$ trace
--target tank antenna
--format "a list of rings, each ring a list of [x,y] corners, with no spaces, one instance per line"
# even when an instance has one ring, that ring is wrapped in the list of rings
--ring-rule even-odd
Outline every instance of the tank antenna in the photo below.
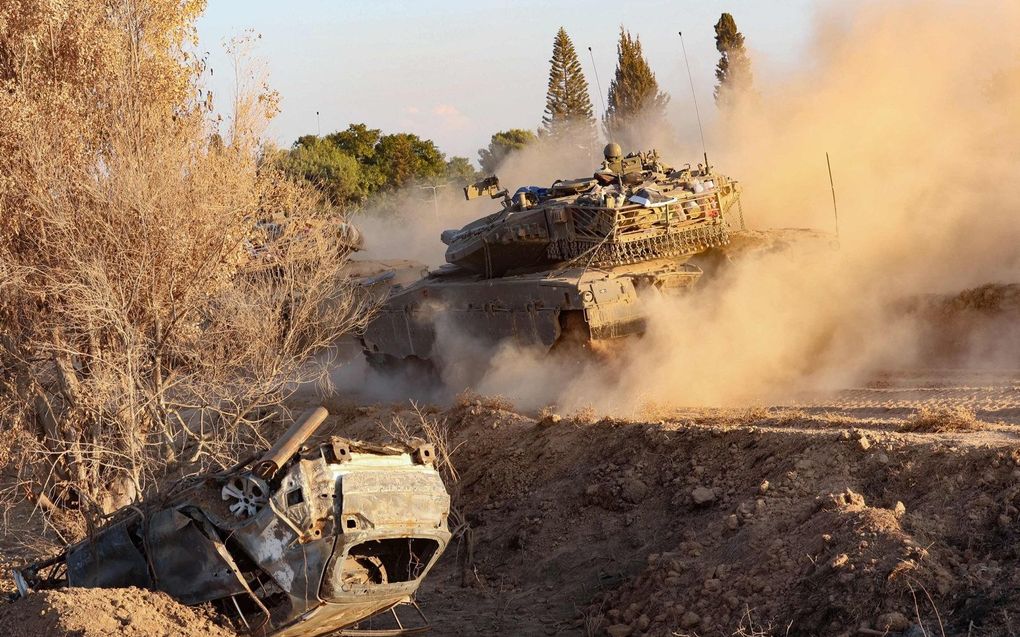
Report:
[[[709,164],[702,123],[700,116],[700,112],[697,99],[686,50],[682,34],[682,31],[678,31],[682,48],[686,68],[688,76],[698,124],[705,162],[705,166],[706,172],[709,168]]]
[[[825,152],[826,159],[832,197],[834,216],[836,237],[839,238],[838,210],[837,208],[836,197],[830,159],[827,151]]]
[[[606,111],[605,96],[603,95],[597,71],[593,54],[592,48],[590,45],[588,49],[590,56],[594,75],[603,110],[602,115],[604,118]]]

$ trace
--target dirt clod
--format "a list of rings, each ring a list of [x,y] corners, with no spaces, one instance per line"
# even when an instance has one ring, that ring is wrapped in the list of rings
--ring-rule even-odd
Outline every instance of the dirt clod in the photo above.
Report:
[[[691,495],[693,502],[697,505],[701,506],[713,502],[716,498],[716,494],[712,489],[702,486],[698,486],[692,490]]]

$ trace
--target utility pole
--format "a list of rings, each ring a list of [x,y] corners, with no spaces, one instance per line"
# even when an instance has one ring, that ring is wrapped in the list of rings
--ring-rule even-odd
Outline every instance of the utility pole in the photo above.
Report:
[[[317,124],[317,136],[321,137],[321,131],[320,112],[316,110]]]
[[[435,217],[438,221],[439,217],[438,208],[438,202],[437,195],[438,189],[446,187],[450,184],[448,183],[442,183],[444,184],[430,185],[423,185],[418,187],[421,189],[431,189],[433,194],[434,212]]]

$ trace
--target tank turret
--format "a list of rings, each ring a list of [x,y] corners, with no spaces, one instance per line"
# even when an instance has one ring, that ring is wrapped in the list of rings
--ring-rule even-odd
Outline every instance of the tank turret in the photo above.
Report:
[[[584,258],[590,265],[603,268],[662,257],[681,258],[727,242],[726,214],[738,198],[736,183],[706,167],[674,169],[662,162],[655,150],[621,157],[616,143],[606,146],[606,163],[590,178],[554,181],[549,187],[525,186],[505,198],[503,210],[466,225],[459,230],[447,230],[441,237],[447,245],[446,262],[491,277],[549,267],[568,260]],[[492,177],[472,187],[477,192],[498,187],[498,181]]]

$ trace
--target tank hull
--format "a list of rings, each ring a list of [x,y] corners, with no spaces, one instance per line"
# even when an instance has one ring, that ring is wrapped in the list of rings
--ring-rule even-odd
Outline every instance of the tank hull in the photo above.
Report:
[[[602,269],[569,268],[556,271],[488,278],[461,269],[436,273],[403,290],[395,292],[380,309],[364,333],[362,342],[370,361],[417,359],[437,361],[443,358],[436,341],[445,333],[490,344],[509,342],[523,348],[551,349],[569,336],[576,342],[608,341],[645,332],[648,295],[677,293],[695,284],[702,271],[682,260],[657,260],[634,265]]]

